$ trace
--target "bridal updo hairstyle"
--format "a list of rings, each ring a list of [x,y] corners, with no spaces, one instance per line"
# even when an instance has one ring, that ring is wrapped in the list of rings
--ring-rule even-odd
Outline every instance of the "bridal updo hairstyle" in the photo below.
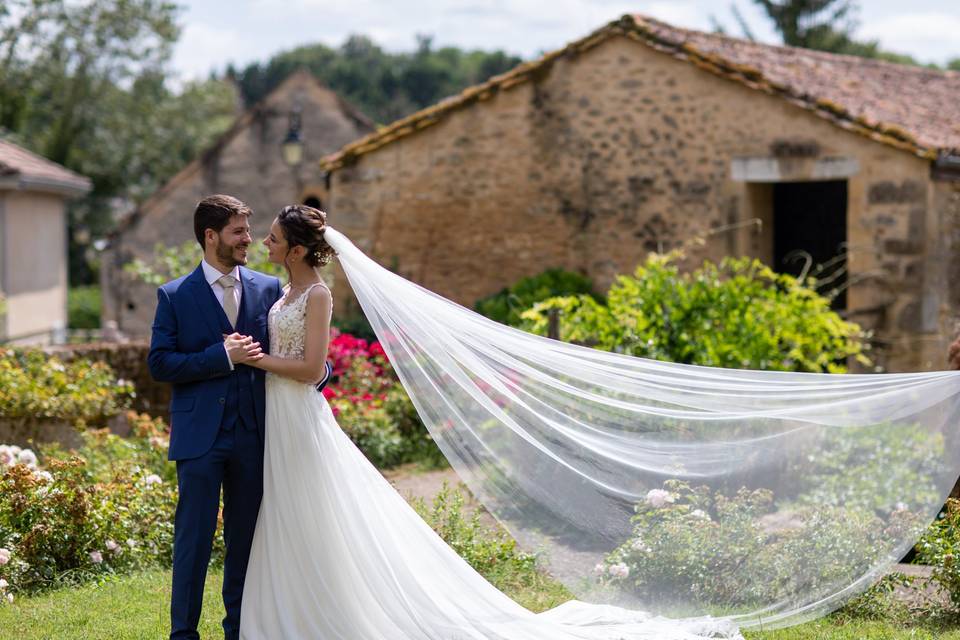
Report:
[[[333,248],[324,240],[324,234],[326,227],[326,213],[306,205],[295,204],[286,206],[281,210],[277,217],[277,221],[290,248],[300,245],[306,248],[305,261],[311,267],[327,265],[335,254]]]

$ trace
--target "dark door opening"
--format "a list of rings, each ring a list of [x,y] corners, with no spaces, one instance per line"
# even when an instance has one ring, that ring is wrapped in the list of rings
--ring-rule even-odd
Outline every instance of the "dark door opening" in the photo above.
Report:
[[[807,254],[812,262],[806,273],[818,280],[817,290],[825,296],[839,290],[832,302],[832,308],[837,311],[846,310],[847,261],[846,256],[848,187],[846,181],[776,183],[773,189],[773,202],[774,270],[799,277],[808,264]]]

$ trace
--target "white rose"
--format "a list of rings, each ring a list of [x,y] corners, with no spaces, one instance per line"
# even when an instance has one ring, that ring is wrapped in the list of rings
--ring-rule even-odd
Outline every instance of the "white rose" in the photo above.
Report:
[[[149,486],[156,484],[160,484],[163,482],[160,476],[156,474],[149,474],[144,480],[145,484]]]
[[[620,578],[624,578],[628,577],[630,571],[628,566],[624,563],[621,562],[610,566],[608,570],[611,576]]]
[[[668,492],[662,489],[651,489],[646,496],[646,501],[652,506],[656,508],[661,508],[675,501],[674,497]]]
[[[0,590],[6,589],[9,585],[9,584],[5,579],[1,578],[0,579]]]
[[[20,463],[32,468],[36,466],[37,462],[37,457],[33,451],[29,449],[24,449],[18,453],[17,460]]]

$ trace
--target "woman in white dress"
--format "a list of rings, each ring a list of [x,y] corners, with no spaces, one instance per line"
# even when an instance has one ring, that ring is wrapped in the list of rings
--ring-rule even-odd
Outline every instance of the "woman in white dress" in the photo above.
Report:
[[[677,621],[610,606],[570,602],[538,615],[528,611],[492,586],[442,540],[414,511],[340,429],[327,402],[312,386],[324,375],[333,298],[316,270],[332,258],[334,250],[323,240],[326,214],[310,207],[291,204],[279,213],[265,242],[272,262],[287,266],[290,282],[268,316],[271,353],[255,364],[266,370],[266,430],[263,495],[243,593],[240,636],[246,640],[491,640],[686,640],[742,637],[731,624],[709,618]]]

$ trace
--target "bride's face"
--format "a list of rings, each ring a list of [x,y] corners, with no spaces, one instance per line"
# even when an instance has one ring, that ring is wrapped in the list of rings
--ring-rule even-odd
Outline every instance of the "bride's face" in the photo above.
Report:
[[[273,220],[270,230],[262,243],[268,248],[268,258],[271,263],[278,264],[283,264],[289,250],[289,246],[284,237],[277,219]]]

